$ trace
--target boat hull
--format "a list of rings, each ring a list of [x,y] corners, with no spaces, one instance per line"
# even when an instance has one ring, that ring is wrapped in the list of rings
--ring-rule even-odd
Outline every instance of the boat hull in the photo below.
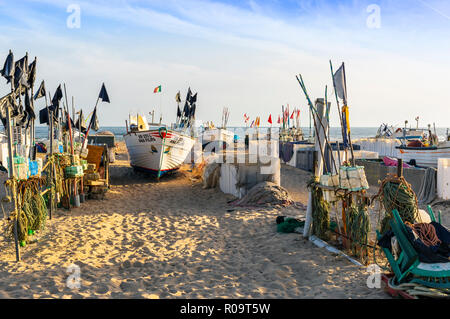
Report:
[[[399,156],[404,162],[408,162],[412,160],[416,160],[416,165],[421,166],[432,167],[437,168],[439,158],[450,158],[450,146],[443,147],[431,147],[427,148],[411,147],[396,147],[399,152]]]
[[[130,165],[139,170],[149,172],[159,177],[166,173],[177,170],[183,163],[190,152],[194,144],[194,140],[188,136],[172,130],[167,130],[161,129],[151,130],[145,131],[127,133],[124,138],[128,151],[130,159]]]

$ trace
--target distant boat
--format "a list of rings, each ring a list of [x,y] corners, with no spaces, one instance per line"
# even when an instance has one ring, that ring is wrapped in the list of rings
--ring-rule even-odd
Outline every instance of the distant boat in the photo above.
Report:
[[[421,166],[432,167],[438,168],[438,158],[450,158],[450,141],[443,141],[445,142],[440,142],[436,145],[432,146],[409,146],[403,145],[395,147],[399,150],[399,156],[404,162],[408,162],[415,161],[415,165]]]
[[[219,145],[224,143],[227,145],[234,142],[234,136],[235,136],[234,132],[227,130],[223,128],[207,128],[202,134],[202,149],[211,148],[209,151],[213,151],[214,148],[217,151],[223,146]]]
[[[400,128],[395,129],[393,126],[389,126],[386,124],[382,124],[379,128],[375,137],[378,138],[389,138],[403,140],[416,140],[424,138],[425,133],[426,129]]]
[[[189,155],[194,144],[194,139],[188,135],[180,131],[169,129],[164,125],[156,124],[147,124],[144,117],[139,116],[134,120],[130,116],[130,127],[124,137],[130,158],[130,164],[134,169],[145,171],[153,174],[158,178],[167,173],[172,172],[180,168],[188,155]]]

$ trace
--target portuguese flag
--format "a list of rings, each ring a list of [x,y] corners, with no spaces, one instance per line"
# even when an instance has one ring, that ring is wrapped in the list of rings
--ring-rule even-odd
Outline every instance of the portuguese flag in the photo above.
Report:
[[[162,92],[161,91],[161,85],[159,86],[154,89],[154,93]]]

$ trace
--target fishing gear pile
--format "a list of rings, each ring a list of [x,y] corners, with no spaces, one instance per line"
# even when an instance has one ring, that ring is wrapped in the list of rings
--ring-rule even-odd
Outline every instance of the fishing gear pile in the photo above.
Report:
[[[414,224],[418,214],[418,202],[417,197],[410,185],[403,176],[399,177],[395,176],[389,176],[383,180],[379,192],[374,198],[380,198],[381,201],[385,210],[385,215],[381,223],[381,233],[383,233],[390,229],[390,221],[393,217],[392,210],[397,209],[403,221]]]
[[[239,199],[231,204],[234,206],[252,206],[275,205],[286,206],[291,205],[293,201],[290,196],[286,189],[274,183],[270,182],[261,182],[250,189],[248,193],[241,199]]]
[[[312,227],[312,233],[322,239],[327,240],[329,236],[330,222],[329,214],[331,205],[324,198],[323,192],[319,185],[317,178],[312,178],[307,186],[311,190],[312,196],[312,216],[313,220]]]
[[[6,182],[6,186],[11,188],[11,183],[17,183],[17,196],[18,210],[10,215],[11,222],[7,225],[7,234],[14,240],[14,221],[17,217],[17,227],[18,239],[23,246],[26,243],[29,235],[33,235],[35,232],[44,228],[48,212],[45,201],[40,192],[40,189],[44,186],[46,182],[44,178],[36,177],[32,177],[27,180],[13,181],[9,180]]]
[[[351,249],[353,254],[362,258],[368,258],[368,249],[369,239],[368,235],[370,231],[370,222],[367,207],[365,204],[356,205],[353,202],[347,211],[346,220],[346,225],[347,233],[350,239],[351,245]],[[358,253],[358,248],[361,250]]]

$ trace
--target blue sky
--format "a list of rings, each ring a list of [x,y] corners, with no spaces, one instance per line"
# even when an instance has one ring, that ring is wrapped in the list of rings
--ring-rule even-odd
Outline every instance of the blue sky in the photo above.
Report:
[[[161,111],[166,122],[174,121],[176,112],[175,95],[179,89],[183,96],[189,86],[198,93],[197,119],[220,121],[223,106],[230,108],[230,125],[242,125],[244,112],[252,117],[261,116],[263,125],[270,114],[276,118],[283,104],[302,108],[302,124],[308,123],[306,101],[295,79],[295,74],[302,73],[312,98],[324,97],[325,85],[332,86],[328,62],[330,58],[336,67],[342,62],[346,63],[351,125],[356,126],[377,126],[382,122],[399,124],[419,116],[422,125],[435,122],[438,127],[450,126],[448,88],[450,40],[450,2],[433,0],[329,1],[273,0],[223,1],[166,0],[128,1],[0,0],[0,56],[6,56],[10,48],[18,59],[27,51],[31,57],[38,56],[38,82],[44,78],[51,94],[59,83],[66,83],[69,96],[75,96],[75,104],[86,112],[92,110],[102,82],[106,84],[112,104],[100,104],[100,125],[123,125],[130,112],[148,113],[154,109],[157,114]],[[81,11],[81,28],[69,29],[66,24],[69,4],[79,4]],[[367,23],[371,16],[370,5],[376,5],[380,10],[380,28],[370,28]],[[337,125],[338,117],[333,103],[332,124]],[[153,88],[162,84],[162,95],[152,93]],[[8,85],[0,85],[0,93],[7,93]],[[44,107],[44,101],[38,101],[37,108]]]

